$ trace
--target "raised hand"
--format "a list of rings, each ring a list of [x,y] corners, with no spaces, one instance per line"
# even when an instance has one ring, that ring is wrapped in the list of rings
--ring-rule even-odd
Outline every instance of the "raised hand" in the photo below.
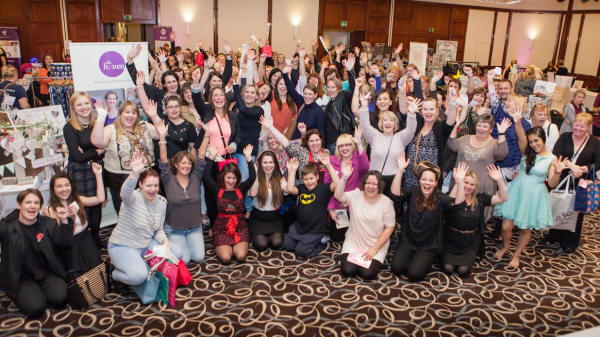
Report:
[[[457,98],[457,92],[455,88],[451,87],[449,87],[448,90],[448,98],[450,102],[455,102]]]
[[[501,123],[497,125],[497,129],[498,133],[505,133],[512,124],[512,123],[509,118],[504,118]]]
[[[491,164],[487,166],[487,171],[490,178],[498,183],[504,180],[501,172],[499,168],[495,165]]]
[[[166,51],[165,53],[164,51],[162,52],[157,53],[157,58],[158,56],[159,61],[161,64],[165,64],[167,59]]]
[[[289,172],[295,172],[298,170],[299,164],[299,160],[295,157],[291,157],[286,165],[286,166]]]
[[[95,104],[96,112],[98,121],[102,121],[103,124],[105,120],[107,115],[107,113],[106,106],[102,100],[97,100]]]
[[[93,162],[92,163],[92,170],[95,175],[99,175],[103,173],[102,172],[103,169],[101,165],[97,163]]]
[[[329,61],[325,59],[325,61],[324,59],[321,63],[321,68],[326,69],[329,67]]]
[[[146,158],[143,152],[136,150],[132,156],[130,162],[131,169],[133,174],[137,175],[141,174],[144,170],[147,162]]]
[[[155,58],[150,56],[148,59],[150,64],[151,68],[154,69],[158,66],[158,64]]]
[[[330,157],[327,153],[323,152],[320,152],[318,156],[319,161],[324,165],[327,166],[331,165],[330,164]]]
[[[339,44],[335,47],[336,54],[341,55],[345,49],[345,45],[341,43]]]
[[[362,142],[362,127],[361,125],[357,125],[355,128],[354,134],[353,137],[354,142],[358,145],[359,144]]]
[[[301,122],[299,122],[297,126],[298,131],[303,135],[306,133],[307,129],[307,127],[305,123]]]
[[[453,175],[452,177],[458,182],[463,182],[465,177],[468,170],[468,166],[467,166],[466,162],[459,162],[455,168],[453,170]]]
[[[306,54],[306,49],[303,47],[301,47],[298,51],[299,59],[303,64],[304,62],[304,58]]]
[[[209,144],[208,147],[208,157],[209,159],[214,161],[218,153],[218,151],[217,147],[213,144]]]
[[[213,55],[209,56],[205,63],[205,67],[208,69],[213,68],[214,64],[215,64],[216,60],[215,56],[211,56]]]
[[[442,79],[444,75],[442,71],[437,71],[434,75],[432,81],[435,83]]]
[[[416,68],[412,68],[410,71],[410,73],[411,77],[415,80],[419,80],[420,79],[420,75],[417,69]]]
[[[361,106],[365,107],[366,105],[368,108],[369,102],[370,104],[371,93],[363,94],[362,92],[359,97],[361,105]]]
[[[75,204],[71,204],[67,206],[67,217],[69,217],[73,219],[74,221],[78,211],[79,210],[78,206],[73,205]]]
[[[494,69],[490,69],[487,73],[487,77],[489,78],[493,78],[494,76]]]
[[[249,144],[245,146],[243,150],[243,153],[246,159],[246,161],[251,161],[252,157],[251,159],[253,149],[253,145]]]
[[[261,54],[260,57],[260,64],[264,64],[266,60],[267,56],[266,54]]]
[[[259,123],[264,126],[270,129],[273,127],[273,120],[271,117],[267,117],[264,115],[262,115],[259,120]]]
[[[134,58],[138,56],[142,48],[143,47],[139,44],[137,44],[127,53],[127,57],[128,63],[132,63]]]
[[[356,59],[356,57],[354,54],[350,53],[351,54],[348,54],[345,66],[348,71],[352,71],[354,67]]]
[[[374,77],[370,77],[368,80],[368,84],[372,86],[372,87],[376,87],[376,81]]]
[[[403,49],[403,43],[401,42],[395,50],[394,53],[395,54],[397,55],[400,54]]]
[[[408,111],[411,113],[417,113],[421,107],[423,105],[422,104],[421,100],[417,98],[407,97],[408,105]]]
[[[182,65],[184,61],[184,56],[183,51],[182,53],[181,51],[176,53],[176,59],[177,59],[179,64]]]
[[[365,79],[364,79],[361,77],[357,77],[355,80],[355,82],[356,88],[360,88],[361,85],[365,83]]]
[[[311,45],[312,53],[315,54],[316,54],[316,53],[318,49],[318,42],[317,40],[313,40],[311,41]]]
[[[66,207],[57,207],[56,210],[56,214],[59,219],[62,223],[66,223],[68,218],[68,211]]]
[[[351,162],[343,162],[341,166],[341,172],[343,177],[348,178],[352,175],[353,171],[353,167]]]
[[[227,55],[231,53],[231,46],[229,42],[230,41],[224,41],[223,47],[224,51],[225,54]]]
[[[201,72],[200,68],[196,68],[193,72],[192,75],[192,79],[194,83],[198,83],[200,80],[201,76]]]
[[[158,123],[155,124],[155,127],[161,141],[164,141],[166,138],[168,131],[168,124],[165,123],[164,120],[161,119]]]
[[[204,41],[203,39],[199,39],[197,42],[196,46],[198,50],[202,49],[203,43],[204,45]]]
[[[569,166],[570,162],[568,158],[560,156],[558,159],[555,159],[554,164],[556,173],[559,174]]]
[[[145,82],[145,74],[143,72],[139,71],[138,71],[136,75],[136,85],[139,87],[143,87],[143,86]]]
[[[149,99],[147,103],[144,108],[144,110],[147,116],[152,120],[157,116],[157,103],[154,101]]]
[[[408,166],[410,162],[410,159],[407,159],[405,153],[403,152],[397,154],[396,159],[398,167],[398,171],[402,171],[403,172]]]
[[[286,65],[282,71],[283,74],[287,74],[291,72],[292,68],[292,64],[290,63],[291,64],[286,64]]]

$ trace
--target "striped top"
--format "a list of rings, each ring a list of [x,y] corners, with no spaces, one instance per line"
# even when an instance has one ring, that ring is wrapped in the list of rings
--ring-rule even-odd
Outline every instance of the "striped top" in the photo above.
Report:
[[[164,225],[167,205],[167,201],[163,196],[157,195],[152,202],[147,202],[144,198],[140,190],[135,189],[138,181],[139,175],[130,174],[123,184],[120,195],[122,200],[122,204],[119,214],[117,225],[110,236],[109,243],[121,245],[134,248],[147,248],[153,237],[158,243],[162,244],[167,238],[163,229]]]

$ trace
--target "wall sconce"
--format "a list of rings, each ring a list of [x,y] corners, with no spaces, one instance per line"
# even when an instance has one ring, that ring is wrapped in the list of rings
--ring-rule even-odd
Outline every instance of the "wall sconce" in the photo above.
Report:
[[[533,45],[534,41],[536,38],[538,33],[536,29],[532,28],[533,29],[530,29],[528,33],[529,41],[529,49],[533,49]]]
[[[298,35],[298,25],[294,25],[293,28],[293,38],[296,39],[297,39]]]
[[[293,26],[293,38],[296,39],[298,38],[298,27],[300,23],[300,15],[296,13],[294,14],[293,14],[291,18],[291,22]]]
[[[193,19],[194,13],[190,11],[187,11],[183,13],[183,18],[185,23],[186,21],[187,25],[187,33],[188,35],[191,34],[191,23]]]

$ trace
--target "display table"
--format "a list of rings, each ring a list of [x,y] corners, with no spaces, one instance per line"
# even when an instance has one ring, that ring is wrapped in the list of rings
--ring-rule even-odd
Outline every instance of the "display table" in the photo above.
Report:
[[[589,91],[586,90],[586,96],[583,105],[590,110],[592,110],[594,102],[598,94],[598,93],[593,92]],[[570,88],[569,89],[569,90],[567,98],[567,103],[571,102],[575,93],[578,89]]]
[[[25,190],[29,188],[37,188],[42,193],[46,205],[49,200],[50,196],[49,189],[49,181],[39,182],[37,177],[35,177],[33,183],[24,185],[0,185],[0,217],[4,217],[17,208],[17,196],[20,192]]]

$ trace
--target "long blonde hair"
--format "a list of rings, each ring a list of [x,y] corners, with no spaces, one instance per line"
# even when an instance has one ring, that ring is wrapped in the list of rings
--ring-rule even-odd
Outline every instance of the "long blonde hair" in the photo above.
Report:
[[[476,172],[470,169],[466,173],[465,177],[470,177],[474,179],[475,181],[475,188],[472,196],[471,197],[471,208],[474,212],[477,206],[477,190],[479,182],[478,177]]]
[[[76,100],[82,97],[84,97],[88,99],[92,108],[89,119],[90,123],[88,126],[93,127],[96,119],[92,99],[88,93],[80,91],[74,93],[71,97],[69,101],[69,105],[71,117],[69,123],[76,131],[81,131],[83,128],[76,113],[75,114],[75,109],[74,105]]]

